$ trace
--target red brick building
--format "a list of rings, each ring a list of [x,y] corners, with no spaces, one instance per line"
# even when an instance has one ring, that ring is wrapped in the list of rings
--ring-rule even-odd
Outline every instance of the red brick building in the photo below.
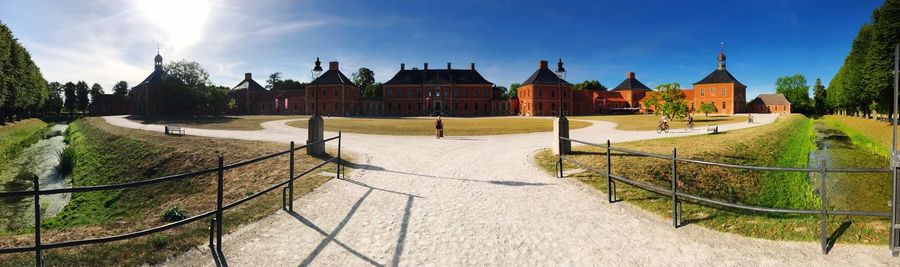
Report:
[[[637,79],[634,72],[627,72],[625,80],[624,80],[607,94],[605,110],[613,112],[636,113],[641,110],[642,100],[649,94],[653,92],[651,89]]]
[[[785,98],[783,94],[761,94],[750,102],[748,108],[748,112],[755,113],[772,113],[791,114],[791,103]]]
[[[252,73],[245,73],[245,79],[229,91],[229,97],[235,101],[237,106],[228,113],[235,114],[312,114],[315,109],[316,97],[318,91],[318,102],[319,114],[334,116],[359,115],[362,110],[359,88],[339,70],[339,62],[329,62],[329,69],[318,78],[303,88],[292,88],[284,90],[267,90],[252,78]]]
[[[170,88],[163,85],[163,78],[166,74],[163,68],[163,57],[158,53],[154,58],[154,69],[152,73],[140,83],[131,89],[133,105],[132,112],[139,115],[172,115],[178,112],[177,107],[171,96]]]
[[[562,109],[565,114],[572,114],[573,104],[572,84],[562,79],[549,69],[548,61],[540,60],[537,69],[517,90],[520,114],[527,116],[556,116],[559,110],[560,96],[561,95]]]
[[[700,106],[705,103],[710,103],[716,106],[718,114],[729,115],[746,112],[746,86],[739,82],[731,73],[726,70],[726,58],[724,52],[720,52],[718,56],[718,64],[715,70],[704,78],[694,84],[692,100],[689,106],[692,110],[698,110]]]
[[[449,62],[446,69],[430,69],[426,62],[423,69],[406,69],[404,64],[400,64],[400,69],[388,82],[384,83],[383,96],[383,114],[392,115],[422,115],[441,114],[459,116],[499,115],[500,111],[493,108],[492,102],[494,98],[492,90],[493,84],[482,77],[475,68],[475,63],[471,64],[469,69],[453,69]]]

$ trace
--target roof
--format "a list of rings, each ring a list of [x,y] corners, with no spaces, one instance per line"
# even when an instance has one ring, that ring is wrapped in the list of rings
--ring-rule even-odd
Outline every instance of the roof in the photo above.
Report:
[[[685,99],[688,100],[694,99],[694,89],[682,89],[682,93],[685,95]]]
[[[251,91],[267,91],[265,88],[252,79],[245,79],[236,86],[230,90],[233,90],[231,91],[248,89]]]
[[[732,74],[725,69],[717,69],[708,75],[703,79],[693,84],[704,84],[725,83],[733,83],[737,84],[742,85]]]
[[[563,85],[571,85],[570,83],[559,77],[552,71],[546,68],[539,68],[521,85],[538,84],[549,84],[556,85],[561,83]]]
[[[138,87],[147,84],[154,83],[158,83],[162,82],[163,77],[166,75],[166,72],[160,68],[159,69],[155,69],[151,74],[140,83],[133,87]]]
[[[324,73],[319,77],[309,84],[328,85],[346,85],[356,87],[354,83],[342,73],[338,70],[334,69],[330,69]]]
[[[416,84],[492,84],[480,75],[476,70],[468,69],[434,69],[424,70],[414,69],[410,70],[402,69],[392,78],[383,85]]]
[[[791,105],[791,103],[787,100],[783,94],[761,94],[751,101],[750,104],[771,105]]]
[[[650,88],[645,85],[635,78],[633,77],[627,77],[627,78],[611,91],[631,90],[643,90],[652,91]]]

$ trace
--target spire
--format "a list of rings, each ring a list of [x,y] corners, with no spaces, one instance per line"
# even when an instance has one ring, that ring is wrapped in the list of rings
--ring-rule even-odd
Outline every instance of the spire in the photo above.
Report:
[[[163,59],[161,55],[160,54],[159,43],[157,46],[157,54],[154,59],[154,69],[156,70],[160,70],[162,69],[162,65]]]
[[[718,61],[717,70],[725,70],[726,68],[726,57],[724,51],[724,42],[721,42],[720,45],[720,52],[718,55]]]

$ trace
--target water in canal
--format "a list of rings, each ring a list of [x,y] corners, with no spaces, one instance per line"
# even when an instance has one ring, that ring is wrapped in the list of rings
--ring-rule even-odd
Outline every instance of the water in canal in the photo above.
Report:
[[[888,202],[890,198],[892,185],[890,176],[886,173],[829,173],[826,181],[828,206],[833,209],[840,210],[883,211],[889,211]],[[886,168],[889,164],[889,159],[875,154],[860,147],[856,147],[845,133],[822,122],[815,122],[817,151],[810,153],[810,167],[818,167],[822,158],[828,168]],[[818,174],[812,176],[813,187],[818,189],[821,183]]]
[[[25,149],[13,160],[10,168],[6,169],[1,177],[15,177],[7,181],[0,182],[0,191],[10,191],[33,190],[33,184],[31,178],[34,174],[38,176],[41,190],[68,187],[72,181],[68,177],[62,177],[58,170],[60,159],[60,153],[66,146],[63,134],[69,125],[63,124],[55,124],[50,130],[48,136]],[[22,198],[6,198],[0,199],[0,230],[14,231],[18,229],[33,227],[33,197],[24,197]],[[70,194],[58,194],[41,196],[41,206],[44,216],[50,217],[59,213],[70,200]]]

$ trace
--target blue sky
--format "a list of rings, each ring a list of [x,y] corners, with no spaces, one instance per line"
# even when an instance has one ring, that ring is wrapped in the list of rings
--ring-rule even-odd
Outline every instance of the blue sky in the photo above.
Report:
[[[166,60],[186,59],[202,63],[216,84],[234,86],[247,71],[262,83],[269,72],[282,71],[285,77],[308,82],[314,58],[341,61],[341,68],[348,76],[361,66],[375,70],[377,81],[386,82],[399,68],[399,63],[421,67],[425,61],[433,68],[444,68],[449,61],[457,68],[467,68],[472,61],[486,79],[502,86],[524,81],[535,69],[540,59],[566,61],[569,81],[598,80],[609,88],[617,85],[629,70],[637,73],[637,78],[652,87],[661,83],[676,82],[687,88],[713,70],[720,42],[724,41],[729,71],[748,87],[748,99],[759,93],[772,92],[777,77],[798,73],[806,75],[811,85],[818,76],[826,85],[842,63],[857,32],[881,1],[510,1],[473,0],[449,1],[407,1],[147,0],[5,0],[0,3],[0,18],[32,53],[48,81],[84,80],[99,83],[109,90],[116,81],[125,80],[134,86],[152,71],[152,61],[158,43]]]

